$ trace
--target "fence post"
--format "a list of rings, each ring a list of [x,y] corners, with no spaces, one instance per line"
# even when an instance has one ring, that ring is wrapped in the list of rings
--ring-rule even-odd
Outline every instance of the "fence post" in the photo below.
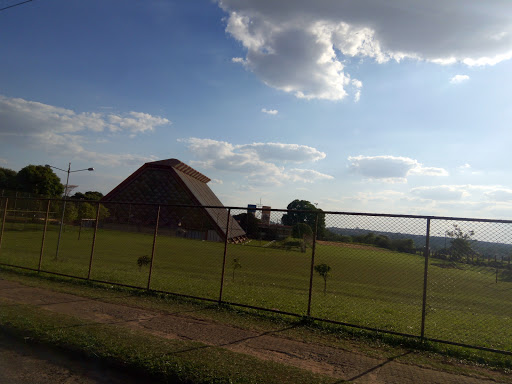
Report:
[[[318,226],[319,213],[317,211],[316,216],[314,234],[313,239],[313,243],[311,259],[310,274],[309,291],[308,300],[307,315],[309,318],[311,311],[312,292],[313,286],[314,264],[315,260],[316,248],[316,242]]]
[[[160,209],[160,205],[158,206],[156,222],[155,226],[153,243],[152,247],[152,251],[150,265],[148,277],[147,290],[151,289],[150,288],[151,279],[153,266],[154,256],[155,256],[156,242],[158,231],[159,223]]]
[[[424,340],[425,322],[426,313],[427,297],[428,272],[428,267],[430,248],[430,218],[427,218],[426,240],[426,244],[424,254],[425,259],[424,272],[423,298],[422,309],[421,332],[421,339]]]
[[[230,216],[231,208],[228,208],[225,237],[224,251],[222,269],[221,280],[219,298],[218,303],[221,304],[222,300],[223,291],[223,287],[225,274],[225,269],[227,253],[227,249],[229,232]]]
[[[45,240],[47,229],[48,221],[50,206],[50,199],[48,199],[46,214],[45,219],[44,227],[43,231],[41,247],[39,261],[38,268],[38,272],[40,272],[41,271],[42,261],[44,250]]]
[[[1,248],[2,242],[4,230],[6,218],[7,212],[8,203],[8,199],[6,196],[5,200],[4,213],[3,211],[2,226],[0,232],[0,250]]]
[[[92,266],[94,253],[95,249],[95,245],[99,220],[100,210],[101,204],[99,201],[97,204],[97,208],[95,224],[91,249],[91,253],[90,257],[88,273],[87,279],[89,280],[91,275]]]

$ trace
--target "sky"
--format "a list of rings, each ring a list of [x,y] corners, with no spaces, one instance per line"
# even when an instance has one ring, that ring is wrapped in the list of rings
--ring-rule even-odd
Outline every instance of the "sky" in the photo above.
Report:
[[[65,169],[95,168],[94,172],[71,173],[70,184],[78,185],[76,191],[97,190],[105,194],[146,162],[175,157],[211,178],[209,185],[225,205],[241,207],[256,203],[284,209],[294,199],[308,200],[327,211],[362,212],[512,219],[511,83],[512,77],[512,0],[392,0],[384,2],[377,0],[217,0],[175,1],[167,0],[38,0],[0,11],[0,166],[17,171],[29,164],[48,164]],[[16,4],[19,0],[0,0],[0,9]],[[66,173],[55,171],[64,182]]]

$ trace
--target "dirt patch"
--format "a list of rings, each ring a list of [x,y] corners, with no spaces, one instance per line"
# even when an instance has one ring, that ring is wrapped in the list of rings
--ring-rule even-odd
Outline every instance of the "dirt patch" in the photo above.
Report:
[[[0,335],[0,384],[23,384],[27,383],[38,384],[133,384],[141,382],[131,375],[103,366],[100,362],[79,357],[41,345],[21,341],[16,338],[5,335]]]
[[[290,339],[279,335],[290,328],[271,329],[265,332],[257,332],[194,317],[192,313],[178,313],[172,314],[148,310],[81,297],[40,288],[28,287],[16,282],[0,280],[0,297],[13,302],[35,305],[48,310],[69,315],[99,323],[115,324],[140,330],[165,338],[197,341],[208,345],[222,347],[237,352],[297,367],[344,380],[360,383],[416,383],[420,382],[437,383],[490,383],[490,380],[479,377],[460,376],[417,366],[404,364],[394,361],[398,356],[387,359],[376,359],[354,352],[332,347]]]
[[[347,248],[363,250],[367,250],[381,252],[388,252],[390,251],[386,249],[373,246],[349,243],[326,241],[317,240],[317,243],[322,245],[326,245],[330,246]]]

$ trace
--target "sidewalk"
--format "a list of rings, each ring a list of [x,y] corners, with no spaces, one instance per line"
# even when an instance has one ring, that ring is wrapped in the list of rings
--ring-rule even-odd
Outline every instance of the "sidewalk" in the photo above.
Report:
[[[499,382],[499,374],[495,374],[495,380],[457,375],[393,361],[400,356],[387,359],[375,359],[350,351],[318,344],[299,341],[280,336],[280,333],[291,328],[272,329],[265,332],[257,332],[194,317],[194,313],[167,313],[121,305],[40,288],[26,286],[16,282],[0,279],[0,297],[14,303],[31,304],[46,310],[73,316],[92,322],[114,324],[144,331],[163,338],[198,341],[207,345],[222,347],[240,353],[251,355],[261,359],[282,363],[340,379],[340,382],[351,381],[358,383],[471,383],[486,383]]]

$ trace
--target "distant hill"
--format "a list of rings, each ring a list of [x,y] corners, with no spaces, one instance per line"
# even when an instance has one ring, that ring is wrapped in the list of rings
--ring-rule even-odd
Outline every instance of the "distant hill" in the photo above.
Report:
[[[351,236],[358,236],[365,235],[368,233],[373,233],[376,235],[382,235],[386,236],[390,239],[412,239],[417,249],[426,246],[426,237],[422,235],[418,235],[383,231],[374,231],[365,229],[353,228],[346,228],[328,227],[327,230],[340,235]],[[512,244],[508,244],[479,241],[474,241],[472,244],[473,249],[485,255],[502,257],[510,257],[512,254]],[[433,252],[450,246],[451,238],[448,237],[430,236],[430,247]]]

